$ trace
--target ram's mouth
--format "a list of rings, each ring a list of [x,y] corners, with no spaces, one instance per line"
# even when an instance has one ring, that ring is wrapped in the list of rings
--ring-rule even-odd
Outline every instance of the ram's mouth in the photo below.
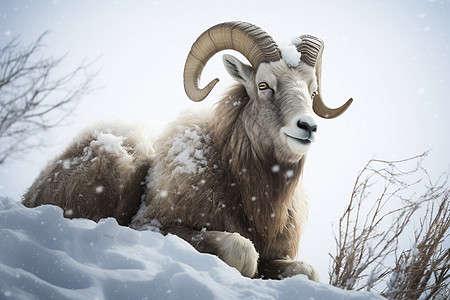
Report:
[[[293,139],[300,143],[304,145],[310,144],[311,142],[311,140],[309,138],[305,139],[300,138],[289,135],[285,133],[285,135],[289,138]]]

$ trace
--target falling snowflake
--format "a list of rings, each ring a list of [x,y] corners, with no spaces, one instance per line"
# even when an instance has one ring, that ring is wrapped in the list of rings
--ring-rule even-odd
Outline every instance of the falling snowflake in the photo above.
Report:
[[[278,173],[280,170],[280,166],[276,164],[277,165],[273,165],[271,169],[272,172],[274,173]]]
[[[294,171],[292,170],[287,170],[286,173],[286,175],[288,178],[292,178],[294,175]]]

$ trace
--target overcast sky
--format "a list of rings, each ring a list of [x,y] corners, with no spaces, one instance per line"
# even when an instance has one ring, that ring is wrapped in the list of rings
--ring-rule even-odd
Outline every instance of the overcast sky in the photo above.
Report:
[[[449,55],[450,1],[387,1],[244,1],[240,0],[212,1],[12,1],[0,0],[0,46],[18,35],[23,45],[28,45],[46,30],[52,30],[45,40],[44,55],[56,57],[67,54],[64,64],[68,71],[76,67],[82,60],[99,58],[96,66],[102,69],[99,80],[103,88],[84,98],[73,115],[72,125],[54,130],[45,136],[50,145],[0,167],[0,195],[17,199],[32,182],[47,161],[59,153],[79,130],[95,121],[112,117],[143,122],[154,128],[176,117],[181,110],[199,105],[188,100],[184,93],[182,82],[184,62],[191,45],[202,32],[211,26],[224,21],[239,20],[251,22],[263,28],[279,43],[289,42],[292,37],[306,33],[316,35],[325,41],[322,86],[324,100],[328,106],[336,107],[352,96],[355,101],[346,113],[334,120],[319,120],[318,140],[308,156],[304,181],[310,197],[310,221],[301,244],[300,257],[319,268],[322,279],[327,281],[328,253],[333,250],[331,222],[338,219],[349,197],[356,175],[369,159],[375,156],[382,159],[403,159],[432,149],[425,164],[433,178],[449,170],[450,136],[450,120],[447,116],[449,112],[450,60]],[[222,80],[202,105],[212,105],[231,81],[221,63],[221,55],[216,55],[209,63],[202,77],[204,84],[217,76]]]

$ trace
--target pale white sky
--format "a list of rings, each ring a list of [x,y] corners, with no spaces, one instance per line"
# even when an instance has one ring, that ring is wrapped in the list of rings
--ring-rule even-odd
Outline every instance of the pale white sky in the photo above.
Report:
[[[202,32],[211,26],[224,21],[239,20],[251,22],[263,28],[279,43],[289,42],[293,36],[308,33],[321,37],[325,42],[323,70],[323,90],[325,102],[332,107],[338,106],[352,96],[355,101],[345,114],[334,120],[319,120],[318,140],[308,157],[304,182],[310,197],[310,221],[301,244],[300,257],[318,268],[323,281],[327,281],[328,253],[334,250],[331,232],[331,221],[336,222],[348,199],[357,173],[372,156],[384,159],[402,159],[433,149],[425,163],[433,178],[449,170],[450,137],[449,132],[450,122],[446,114],[450,113],[449,95],[450,89],[449,55],[450,1],[403,0],[305,1],[181,1],[106,1],[12,1],[0,0],[0,45],[17,35],[26,46],[46,30],[52,30],[45,40],[45,55],[53,56],[68,55],[64,65],[69,71],[85,58],[94,59],[101,55],[97,65],[102,68],[99,80],[103,88],[84,98],[73,116],[73,125],[55,130],[45,136],[49,141],[49,147],[31,152],[25,157],[0,166],[0,195],[17,199],[32,182],[46,161],[59,153],[79,130],[97,120],[115,117],[140,121],[156,127],[174,118],[182,110],[200,105],[188,100],[184,93],[182,81],[184,62],[191,45]],[[221,64],[221,55],[216,55],[207,66],[203,78],[205,83],[216,76],[222,79],[203,105],[212,105],[231,80]]]

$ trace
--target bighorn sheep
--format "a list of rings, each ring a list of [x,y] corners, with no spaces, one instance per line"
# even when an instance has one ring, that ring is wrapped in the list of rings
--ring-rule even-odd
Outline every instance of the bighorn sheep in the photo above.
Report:
[[[295,46],[301,58],[293,64],[286,63],[279,48],[270,36],[257,26],[243,22],[231,22],[213,26],[202,34],[193,45],[186,62],[184,72],[184,86],[188,97],[194,101],[201,101],[208,95],[219,79],[214,80],[203,89],[199,89],[199,78],[208,60],[220,50],[233,49],[246,56],[251,65],[246,65],[231,55],[223,55],[224,67],[237,82],[218,103],[213,114],[208,116],[186,114],[170,125],[153,145],[154,152],[146,140],[139,136],[138,131],[124,128],[111,128],[107,125],[91,128],[85,132],[57,158],[44,169],[24,196],[23,203],[29,207],[49,203],[61,206],[68,217],[83,217],[95,220],[111,216],[116,218],[120,224],[139,229],[156,228],[164,234],[172,233],[186,240],[199,251],[216,255],[248,277],[283,278],[303,273],[313,280],[318,280],[316,271],[308,264],[294,260],[297,254],[300,236],[307,217],[307,201],[303,192],[296,187],[301,179],[307,152],[316,135],[317,127],[313,114],[325,118],[333,118],[343,113],[351,105],[352,99],[337,109],[330,109],[322,103],[321,76],[323,41],[308,34],[301,36]]]

